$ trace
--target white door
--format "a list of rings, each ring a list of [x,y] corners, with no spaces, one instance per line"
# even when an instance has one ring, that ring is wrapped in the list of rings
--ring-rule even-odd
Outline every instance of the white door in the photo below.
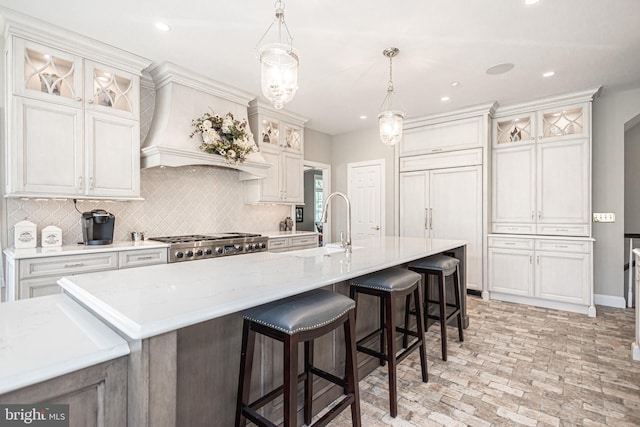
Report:
[[[428,211],[428,207],[429,171],[417,171],[400,173],[400,201],[399,205],[400,229],[400,236],[405,237],[428,237],[428,220],[429,216]]]
[[[384,236],[384,209],[385,205],[384,188],[384,170],[385,166],[384,159],[372,161],[353,163],[348,163],[348,195],[351,201],[352,215],[352,239],[363,239]]]

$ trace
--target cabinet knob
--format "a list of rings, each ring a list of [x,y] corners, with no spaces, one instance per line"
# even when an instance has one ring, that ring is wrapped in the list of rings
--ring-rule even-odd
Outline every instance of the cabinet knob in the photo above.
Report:
[[[78,96],[79,97],[75,97],[75,100],[79,102],[82,101],[82,98]]]
[[[87,101],[88,104],[92,104],[95,102],[91,99],[90,99],[88,100]]]

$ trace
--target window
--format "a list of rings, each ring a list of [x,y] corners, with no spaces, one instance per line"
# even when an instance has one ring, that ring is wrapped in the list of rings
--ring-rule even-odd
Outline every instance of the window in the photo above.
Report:
[[[323,181],[322,174],[315,174],[314,177],[314,221],[318,222],[322,221],[323,205]]]

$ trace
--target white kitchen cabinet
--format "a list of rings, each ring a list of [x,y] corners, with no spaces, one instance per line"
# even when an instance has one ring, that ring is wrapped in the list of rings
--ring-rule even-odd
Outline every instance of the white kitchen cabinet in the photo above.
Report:
[[[273,203],[296,204],[304,203],[303,184],[304,180],[303,169],[304,137],[304,125],[306,119],[288,112],[280,110],[274,110],[260,101],[255,100],[250,103],[249,110],[249,123],[254,135],[255,141],[261,152],[263,157],[270,166],[267,178],[259,180],[244,181],[245,203]]]
[[[497,235],[489,236],[488,264],[489,274],[489,288],[492,299],[504,300],[584,313],[595,317],[595,307],[593,303],[592,262],[592,238],[575,238],[571,239]]]
[[[283,252],[313,248],[317,248],[319,243],[319,235],[315,234],[307,234],[309,235],[293,236],[287,236],[269,237],[268,250],[272,252]]]
[[[38,36],[46,39],[46,43],[38,43],[13,34],[14,27],[10,25],[5,47],[8,72],[7,110],[6,193],[9,197],[57,197],[135,199],[140,196],[139,157],[139,76],[141,68],[133,63],[126,69],[107,65],[111,59],[121,65],[126,55],[119,53],[114,58],[101,46],[95,46],[101,63],[83,56],[87,54],[78,43],[78,54],[67,43],[63,49],[52,46],[51,39],[62,44],[65,38]]]
[[[467,250],[467,289],[482,290],[483,276],[483,262],[482,189],[482,165],[468,166],[408,172],[400,172],[400,235],[404,237],[425,237],[445,239],[463,239],[468,241]]]

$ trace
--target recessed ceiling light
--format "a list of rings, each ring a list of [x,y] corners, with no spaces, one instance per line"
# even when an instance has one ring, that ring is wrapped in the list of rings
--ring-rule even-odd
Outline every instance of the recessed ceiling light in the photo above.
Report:
[[[166,23],[162,22],[157,22],[155,25],[156,28],[161,31],[166,32],[170,31],[171,30],[171,26]]]
[[[524,4],[528,6],[537,4],[540,0],[524,0]]]
[[[492,75],[496,75],[505,73],[510,71],[514,68],[514,64],[510,63],[501,63],[503,64],[498,64],[491,67],[486,70],[486,73]]]
[[[363,120],[367,118],[367,116],[363,114],[364,115],[360,115],[359,118]]]
[[[460,82],[456,81],[452,82],[451,81],[451,85],[452,87],[456,87],[460,86]]]
[[[447,102],[446,101],[450,100],[450,97],[448,96],[444,96],[439,99],[443,102]]]
[[[553,71],[549,71],[544,73],[543,72],[543,77],[548,78],[546,77],[551,77],[555,75],[555,72]]]

